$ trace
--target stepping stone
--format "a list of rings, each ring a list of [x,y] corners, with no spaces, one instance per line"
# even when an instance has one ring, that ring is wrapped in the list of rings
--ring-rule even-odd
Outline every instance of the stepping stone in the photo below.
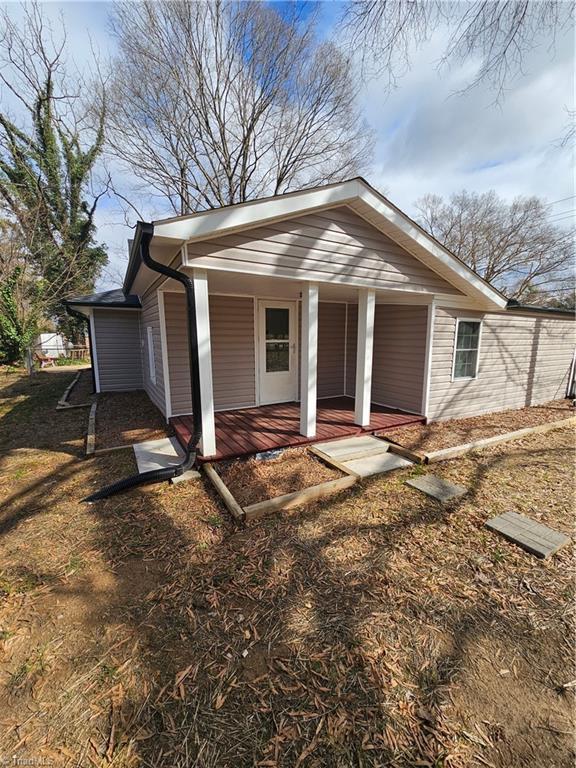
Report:
[[[388,451],[389,444],[384,441],[370,435],[359,436],[313,444],[315,449],[322,452],[327,457],[342,462],[366,456],[376,455]]]
[[[541,558],[548,558],[570,542],[569,537],[523,515],[513,512],[507,512],[502,515],[492,518],[485,523],[486,527],[501,534],[505,538],[531,553]]]
[[[365,477],[407,467],[413,465],[413,462],[399,455],[385,451],[377,455],[370,455],[360,459],[340,461],[343,466],[361,476]]]
[[[468,489],[461,485],[450,483],[437,476],[431,475],[422,475],[407,481],[406,484],[415,488],[441,502],[445,502],[464,495]]]

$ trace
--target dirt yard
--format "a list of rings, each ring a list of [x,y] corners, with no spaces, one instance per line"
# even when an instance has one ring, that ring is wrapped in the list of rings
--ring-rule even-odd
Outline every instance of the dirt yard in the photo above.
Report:
[[[271,517],[247,529],[237,529],[203,482],[155,486],[87,505],[79,501],[89,491],[135,470],[129,450],[82,460],[86,410],[54,411],[55,403],[73,375],[64,370],[37,374],[32,381],[2,375],[0,398],[0,757],[60,766],[247,768],[253,766],[286,768],[415,767],[573,768],[574,758],[571,717],[574,705],[573,623],[573,560],[568,548],[550,562],[540,562],[481,527],[488,517],[512,509],[572,533],[574,433],[570,428],[504,445],[434,467],[434,471],[471,489],[460,501],[442,507],[402,483],[420,467],[366,482],[343,495],[307,509]]]
[[[571,401],[564,399],[522,409],[502,412],[464,419],[457,419],[440,422],[433,422],[428,425],[415,425],[398,428],[379,433],[382,437],[388,437],[395,442],[409,449],[423,453],[455,446],[521,429],[564,419],[576,415],[576,410],[571,407]]]

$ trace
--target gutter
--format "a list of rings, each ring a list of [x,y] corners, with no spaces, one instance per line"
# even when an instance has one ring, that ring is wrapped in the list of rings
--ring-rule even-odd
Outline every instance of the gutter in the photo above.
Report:
[[[154,260],[150,255],[149,248],[154,232],[154,226],[150,223],[138,222],[134,244],[143,263],[150,269],[180,282],[185,288],[187,307],[188,341],[191,391],[192,401],[193,432],[186,446],[184,459],[180,464],[167,468],[145,472],[125,478],[86,497],[83,501],[95,501],[140,485],[161,482],[182,475],[193,467],[196,461],[197,447],[202,435],[200,386],[195,294],[193,281],[185,274]]]

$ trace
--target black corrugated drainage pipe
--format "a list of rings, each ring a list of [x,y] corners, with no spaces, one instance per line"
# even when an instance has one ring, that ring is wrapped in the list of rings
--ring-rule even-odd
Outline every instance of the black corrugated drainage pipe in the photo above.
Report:
[[[102,489],[85,498],[84,501],[95,501],[140,485],[161,482],[181,475],[193,467],[196,460],[196,450],[202,434],[201,421],[201,403],[195,297],[193,281],[186,275],[151,258],[149,248],[153,235],[154,229],[152,224],[139,222],[137,232],[140,236],[140,253],[143,263],[152,270],[158,272],[183,284],[186,293],[187,307],[189,361],[191,385],[193,425],[193,432],[186,446],[184,459],[180,464],[167,468],[153,470],[128,477]]]
[[[94,366],[94,354],[92,334],[90,323],[90,318],[77,310],[74,309],[67,304],[65,306],[67,313],[80,319],[87,323],[88,338],[91,364],[91,373],[93,393],[96,393],[96,386]]]

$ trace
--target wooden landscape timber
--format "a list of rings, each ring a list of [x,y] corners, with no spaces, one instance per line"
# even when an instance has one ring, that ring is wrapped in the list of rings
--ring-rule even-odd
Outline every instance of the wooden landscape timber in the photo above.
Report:
[[[96,428],[96,418],[97,402],[93,402],[91,406],[88,421],[88,426],[86,442],[86,457],[95,454],[95,442],[96,436],[95,432]]]
[[[359,478],[356,474],[351,474],[347,469],[347,474],[343,477],[332,480],[294,492],[250,505],[244,508],[244,512],[246,521],[254,520],[277,511],[301,506],[349,488],[357,482]]]
[[[77,404],[69,404],[68,399],[72,391],[80,379],[82,371],[78,371],[71,383],[70,383],[57,403],[56,410],[65,410],[77,408],[84,408],[88,407],[93,403],[89,402]]]
[[[408,449],[401,445],[391,441],[389,437],[383,437],[387,433],[378,432],[374,433],[376,437],[381,437],[389,443],[388,450],[412,461],[417,464],[422,464],[425,460],[425,455]]]
[[[544,434],[550,431],[572,425],[576,423],[576,415],[568,418],[553,422],[525,428],[518,430],[477,440],[464,444],[438,450],[424,455],[424,459],[425,463],[434,463],[458,457],[466,454],[472,451],[478,450],[498,444],[519,439],[534,434]]]
[[[286,494],[242,507],[218,473],[216,467],[210,462],[202,463],[202,468],[212,485],[235,520],[242,522],[255,520],[278,511],[303,506],[319,499],[332,495],[348,488],[355,484],[361,478],[355,473],[330,459],[327,463],[331,464],[343,472],[343,476]]]
[[[240,521],[244,521],[245,517],[245,511],[238,503],[222,479],[221,479],[212,463],[206,462],[201,466],[216,491],[235,520]]]

